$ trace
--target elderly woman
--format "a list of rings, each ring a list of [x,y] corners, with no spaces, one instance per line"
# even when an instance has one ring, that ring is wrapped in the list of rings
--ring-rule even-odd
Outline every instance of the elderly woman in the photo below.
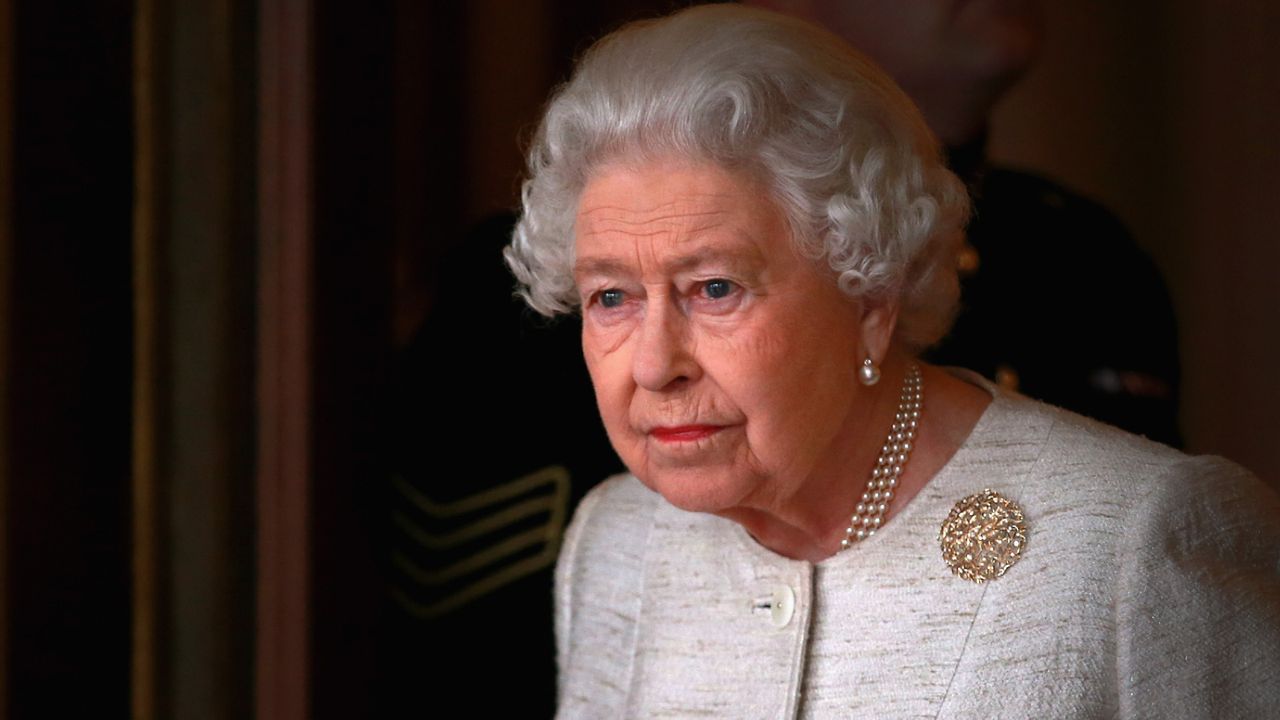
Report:
[[[972,373],[925,366],[917,355],[946,332],[958,301],[955,258],[968,208],[964,189],[940,162],[938,146],[909,100],[880,71],[832,36],[794,20],[733,6],[710,6],[627,27],[595,44],[552,100],[531,150],[523,213],[506,256],[530,306],[548,315],[581,309],[583,351],[610,440],[631,472],[599,485],[578,508],[561,552],[555,587],[561,714],[568,717],[842,717],[854,715],[951,717],[1258,716],[1274,710],[1280,661],[1280,504],[1254,477],[1220,459],[1195,458],[1001,390]]]

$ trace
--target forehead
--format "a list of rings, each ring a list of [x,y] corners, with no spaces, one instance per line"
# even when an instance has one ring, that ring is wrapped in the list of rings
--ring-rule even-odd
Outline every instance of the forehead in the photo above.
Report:
[[[601,168],[587,184],[581,196],[575,226],[576,276],[605,267],[640,262],[686,265],[721,256],[760,262],[791,249],[785,220],[762,186],[747,175],[707,164],[687,164],[660,161],[641,164],[614,164]]]

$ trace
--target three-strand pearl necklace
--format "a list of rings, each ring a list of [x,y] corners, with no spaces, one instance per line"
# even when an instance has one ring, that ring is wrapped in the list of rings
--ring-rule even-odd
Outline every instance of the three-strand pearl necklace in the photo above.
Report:
[[[894,422],[884,444],[865,491],[855,509],[841,544],[842,550],[874,534],[884,521],[884,515],[899,484],[902,473],[914,447],[922,409],[922,375],[918,365],[911,363],[906,374]]]

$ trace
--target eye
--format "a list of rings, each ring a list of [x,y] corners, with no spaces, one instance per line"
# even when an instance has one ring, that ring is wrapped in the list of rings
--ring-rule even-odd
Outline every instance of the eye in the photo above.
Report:
[[[622,290],[614,288],[610,288],[601,291],[598,295],[600,305],[606,308],[616,308],[622,304],[624,296]]]
[[[731,281],[721,278],[717,278],[705,282],[703,286],[704,291],[707,297],[711,299],[721,299],[730,295],[734,289],[734,285]]]

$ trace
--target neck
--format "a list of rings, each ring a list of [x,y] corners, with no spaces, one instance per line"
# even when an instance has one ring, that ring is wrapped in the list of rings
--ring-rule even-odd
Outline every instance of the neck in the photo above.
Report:
[[[866,487],[873,467],[893,419],[906,367],[906,358],[886,363],[876,394],[850,433],[843,436],[851,450],[832,466],[821,469],[797,495],[769,504],[759,504],[724,513],[724,517],[740,522],[761,545],[785,557],[816,563],[837,553],[854,509]],[[936,368],[922,364],[924,407],[915,445],[896,492],[883,518],[888,522],[914,498],[962,445],[993,398],[988,392]]]
[[[851,411],[843,431],[838,437],[844,438],[843,452],[832,453],[832,459],[814,470],[795,494],[788,497],[757,498],[755,502],[724,512],[723,516],[740,524],[763,546],[780,555],[799,560],[818,562],[839,551],[854,508],[864,491],[896,412],[899,394],[907,368],[907,358],[891,356],[882,367],[882,377],[879,383],[869,388],[860,401],[861,412]]]

